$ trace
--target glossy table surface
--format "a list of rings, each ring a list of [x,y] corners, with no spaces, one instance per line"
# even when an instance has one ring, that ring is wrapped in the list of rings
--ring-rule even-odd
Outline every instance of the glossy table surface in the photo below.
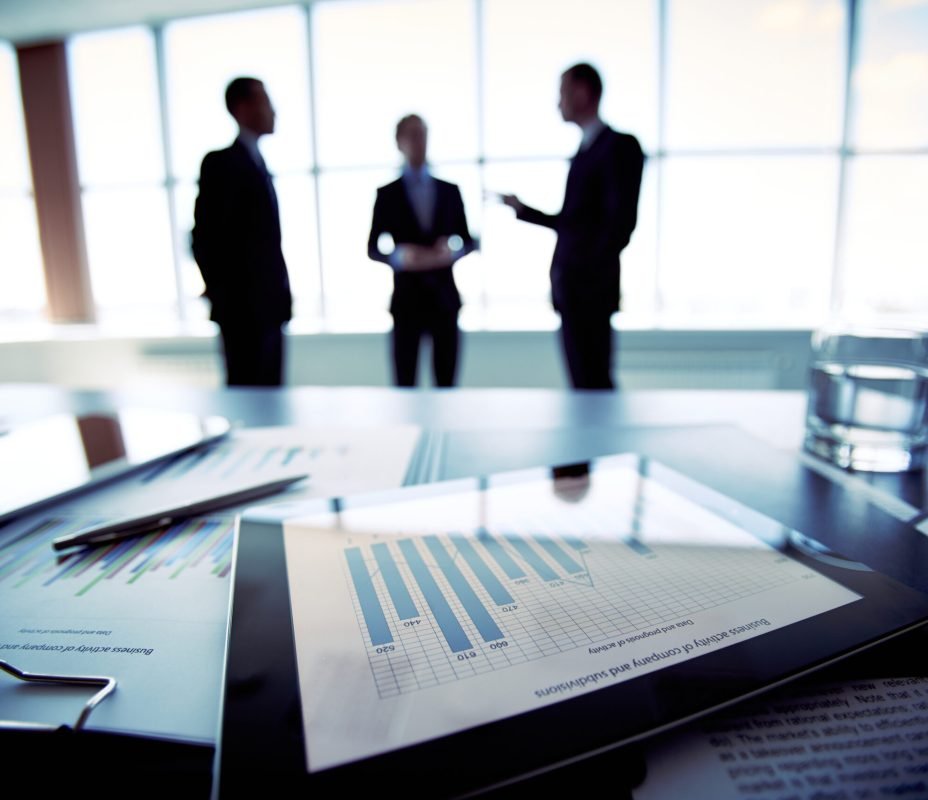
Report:
[[[62,411],[86,412],[129,405],[189,410],[205,414],[221,414],[245,425],[304,425],[363,426],[410,423],[445,434],[448,452],[438,477],[455,477],[472,473],[533,466],[605,454],[610,450],[590,446],[601,432],[625,428],[731,424],[786,453],[800,453],[803,438],[806,397],[801,391],[656,390],[620,392],[574,392],[540,389],[504,389],[409,390],[372,387],[297,387],[281,389],[208,389],[178,386],[140,387],[105,391],[71,390],[49,385],[0,384],[0,427]],[[919,509],[928,510],[928,471],[898,475],[857,474],[858,478],[900,498]],[[548,443],[541,454],[523,444],[540,436]],[[542,455],[547,461],[532,461]]]
[[[928,536],[918,534],[905,524],[875,511],[865,496],[868,487],[906,502],[915,512],[926,509],[926,473],[896,475],[858,475],[839,488],[811,469],[801,453],[807,399],[801,391],[632,391],[611,393],[524,389],[405,390],[363,387],[297,387],[281,389],[208,389],[174,386],[140,387],[106,391],[73,390],[55,386],[0,384],[0,431],[20,422],[63,411],[88,412],[135,406],[190,410],[205,414],[220,414],[244,425],[369,426],[409,423],[421,426],[440,444],[432,478],[454,478],[482,473],[571,462],[641,447],[675,464],[699,467],[696,477],[801,530],[826,530],[826,544],[846,547],[849,556],[872,555],[873,566],[928,592]],[[917,638],[907,637],[843,662],[833,678],[888,672],[924,674],[924,634]],[[544,776],[537,789],[573,788],[593,775],[612,780],[619,768],[633,787],[638,761],[633,752],[627,765],[619,765],[617,753],[600,763],[585,762],[580,772],[568,769]],[[201,775],[213,756],[207,748],[190,768],[176,771],[185,777]],[[206,796],[203,782],[188,796]],[[630,796],[616,786],[618,797]]]

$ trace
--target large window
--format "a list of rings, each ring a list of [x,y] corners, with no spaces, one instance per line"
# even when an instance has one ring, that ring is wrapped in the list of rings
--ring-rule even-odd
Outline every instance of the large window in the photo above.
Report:
[[[860,34],[858,38],[858,57],[853,74],[853,142],[856,148],[867,149],[915,148],[923,150],[928,149],[928,3],[923,0],[860,0]]]
[[[429,155],[435,172],[441,175],[447,164],[476,162],[478,154],[477,100],[474,37],[474,3],[470,0],[349,0],[312,5],[312,40],[320,180],[322,270],[326,313],[331,328],[342,329],[384,328],[389,325],[387,311],[392,279],[388,268],[367,258],[367,242],[376,188],[395,178],[400,161],[395,142],[395,124],[404,114],[419,113],[429,126]]]
[[[928,225],[928,154],[916,157],[884,156],[859,157],[852,160],[848,181],[848,205],[845,225],[844,266],[840,301],[844,312],[852,318],[897,316],[918,318],[923,325],[928,318]]]
[[[551,213],[560,209],[569,159],[579,146],[578,128],[563,123],[558,110],[560,75],[568,65],[582,61],[596,64],[605,82],[601,109],[604,119],[618,129],[634,133],[646,150],[654,151],[658,143],[658,45],[656,5],[650,0],[591,0],[581,3],[566,3],[559,0],[484,0],[481,46],[486,187],[493,191],[514,192],[525,202]],[[550,306],[548,270],[555,240],[554,232],[514,221],[509,209],[488,204],[485,215],[483,324],[493,328],[554,327],[558,322]],[[647,170],[634,243],[623,256],[623,306],[642,314],[653,311],[653,287],[646,276],[655,275],[653,239],[656,210],[653,201],[651,168]]]
[[[849,135],[852,155],[848,157],[845,203],[836,298],[845,315],[854,318],[913,318],[924,324],[928,302],[928,231],[923,221],[928,217],[928,2],[916,0],[861,0],[857,61],[853,69]]]
[[[0,312],[5,316],[30,318],[37,317],[45,306],[46,299],[35,207],[31,191],[31,182],[15,54],[12,47],[0,42],[0,241],[4,250],[0,262]]]
[[[667,61],[666,140],[667,150],[737,150],[762,148],[837,147],[841,138],[842,94],[845,73],[846,27],[844,6],[835,0],[671,0],[669,4]]]
[[[256,77],[264,82],[277,114],[277,131],[260,144],[269,168],[276,176],[309,168],[312,145],[309,112],[309,75],[305,11],[295,6],[277,9],[178,21],[164,27],[164,45],[173,170],[176,177],[186,180],[196,179],[203,155],[210,150],[228,146],[236,136],[236,127],[224,104],[224,91],[230,80],[240,76]]]
[[[788,317],[800,324],[815,324],[828,309],[828,284],[835,225],[838,158],[813,156],[739,157],[697,157],[668,157],[665,169],[665,194],[662,223],[662,267],[659,287],[663,307],[677,317],[733,323],[751,319],[757,324],[773,324]]]
[[[103,321],[174,317],[177,299],[160,121],[153,35],[148,28],[140,27],[74,37],[68,50],[78,162],[91,282],[99,318]]]
[[[188,19],[73,38],[70,50],[80,169],[94,293],[103,312],[172,314],[203,319],[202,281],[188,249],[197,177],[203,154],[229,144],[237,131],[223,104],[224,87],[237,74],[263,79],[277,111],[277,131],[260,142],[279,195],[284,243],[299,318],[313,328],[378,331],[389,326],[390,269],[367,258],[367,236],[376,189],[399,174],[394,127],[404,113],[419,112],[428,122],[430,159],[435,174],[459,184],[480,250],[455,266],[467,328],[549,328],[558,325],[549,300],[548,269],[555,239],[553,232],[521,223],[492,194],[508,191],[549,212],[558,210],[579,131],[561,120],[557,109],[559,76],[572,62],[591,61],[604,76],[603,118],[614,127],[636,134],[647,154],[637,230],[622,258],[622,307],[630,324],[815,325],[834,310],[849,316],[914,314],[928,304],[923,219],[928,211],[928,4],[922,0],[500,0],[309,0],[299,4]],[[27,212],[28,179],[16,174],[3,170],[0,203],[18,205],[0,220],[23,241],[36,237]],[[0,92],[14,83],[10,53],[0,59]],[[16,303],[38,303],[34,284]],[[3,140],[0,159],[22,146]],[[0,114],[12,106],[0,93]]]
[[[453,160],[474,160],[478,153],[474,10],[473,0],[345,0],[312,5],[312,20],[320,167],[390,165],[397,161],[393,127],[400,116],[413,112],[421,114],[430,126],[430,157],[437,163]]]
[[[555,0],[484,0],[483,65],[485,144],[487,157],[567,157],[578,147],[577,130],[562,123],[557,107],[560,75],[569,64],[584,61],[596,64],[604,76],[603,116],[616,127],[634,132],[647,150],[657,145],[658,62],[656,5],[650,0],[588,0],[578,3]]]
[[[224,104],[224,89],[233,78],[245,75],[263,80],[277,115],[275,134],[264,138],[260,144],[280,197],[284,249],[293,284],[297,315],[317,316],[319,312],[318,251],[316,245],[315,191],[310,178],[312,144],[306,11],[300,7],[289,7],[170,22],[163,30],[164,60],[172,176],[177,182],[174,224],[178,240],[184,296],[190,316],[202,316],[206,310],[196,302],[204,287],[189,247],[197,179],[202,158],[207,152],[229,146],[236,136],[236,127]]]

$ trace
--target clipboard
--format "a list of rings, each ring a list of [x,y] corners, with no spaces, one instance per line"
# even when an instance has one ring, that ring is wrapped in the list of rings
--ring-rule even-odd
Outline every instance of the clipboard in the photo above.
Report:
[[[127,735],[90,730],[86,726],[93,711],[117,690],[117,680],[109,676],[42,674],[24,671],[7,661],[0,659],[0,671],[27,684],[60,687],[85,687],[97,690],[86,700],[75,722],[56,725],[18,720],[0,720],[0,744],[6,764],[13,766],[26,782],[39,781],[42,792],[74,790],[75,785],[86,785],[88,769],[93,771],[93,795],[105,798],[126,797],[126,780],[134,784],[133,797],[159,797],[170,791],[176,797],[206,798],[210,792],[213,748]],[[144,783],[139,787],[139,779],[144,776]]]
[[[661,731],[796,678],[928,622],[928,597],[647,456],[629,454],[595,460],[580,468],[516,472],[307,505],[279,517],[269,514],[242,519],[238,533],[220,751],[217,759],[218,797],[238,797],[259,778],[295,789],[337,793],[375,785],[399,787],[410,796],[455,797],[482,793],[625,748]],[[518,604],[523,577],[538,596],[558,590],[570,567],[565,566],[573,540],[591,554],[586,577],[597,576],[596,552],[610,542],[562,528],[533,538],[515,525],[520,508],[537,513],[543,493],[561,496],[577,518],[587,517],[584,498],[621,491],[644,479],[652,508],[697,509],[718,521],[732,547],[747,547],[743,535],[751,536],[771,570],[793,570],[797,581],[774,597],[801,596],[795,618],[736,620],[721,614],[719,630],[708,632],[704,617],[693,628],[678,624],[699,615],[688,609],[674,619],[639,625],[633,633],[609,631],[589,646],[590,670],[565,674],[563,681],[521,670],[529,693],[540,691],[545,701],[476,715],[469,713],[505,668],[456,682],[460,703],[439,685],[408,690],[425,700],[397,705],[379,721],[384,729],[414,725],[430,703],[439,705],[450,722],[412,740],[393,737],[384,747],[348,753],[340,761],[324,740],[344,736],[345,731],[313,731],[317,719],[326,718],[325,694],[370,664],[368,681],[378,686],[379,701],[389,700],[374,663],[378,648],[398,647],[404,635],[400,626],[417,618],[400,608],[398,583],[404,584],[418,613],[450,656],[487,655],[492,645],[520,638],[502,623],[506,597],[494,608],[489,571]],[[654,522],[641,517],[637,534],[633,520],[613,543],[623,564],[664,557]],[[327,646],[333,629],[310,613],[301,585],[315,587],[315,605],[341,625],[350,621],[355,644],[344,650]],[[455,584],[463,575],[503,637],[485,636]],[[468,640],[457,650],[453,624],[442,625],[428,594],[445,595]],[[356,683],[341,709],[356,718],[371,710],[371,727],[377,727],[376,708]],[[695,656],[669,652],[682,642],[703,642]],[[522,573],[509,573],[494,551],[502,550]],[[392,561],[402,580],[374,575]],[[664,543],[687,527],[671,519]],[[561,570],[552,581],[533,560]],[[451,508],[458,524],[451,528],[442,508]],[[632,663],[628,678],[611,670]],[[823,593],[801,589],[818,583]],[[756,601],[749,593],[733,603]],[[385,628],[373,609],[380,604]],[[326,656],[313,661],[313,649]]]
[[[7,661],[0,659],[0,670],[13,677],[26,683],[62,686],[95,687],[99,689],[85,703],[75,723],[71,726],[61,726],[78,732],[83,729],[92,711],[104,700],[116,690],[117,682],[115,678],[107,676],[44,674],[23,671]],[[0,730],[56,730],[60,726],[50,726],[46,724],[17,721],[0,720]]]

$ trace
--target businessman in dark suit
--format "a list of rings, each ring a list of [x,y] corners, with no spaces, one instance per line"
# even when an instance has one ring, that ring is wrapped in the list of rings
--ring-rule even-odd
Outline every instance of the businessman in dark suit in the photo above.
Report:
[[[259,138],[274,131],[275,113],[262,82],[253,78],[235,78],[226,89],[226,106],[240,128],[238,136],[230,148],[208,153],[202,161],[191,246],[205,284],[205,293],[211,304],[211,318],[220,326],[228,385],[280,386],[283,378],[284,351],[282,325],[291,319],[291,294],[287,270],[281,248],[281,233],[277,200],[272,180],[258,146]]]
[[[611,315],[620,309],[620,255],[635,228],[644,156],[636,137],[608,128],[598,116],[603,83],[596,69],[588,64],[576,64],[562,74],[559,109],[564,120],[580,126],[584,138],[570,165],[562,210],[553,216],[525,205],[515,195],[505,195],[502,200],[516,211],[517,219],[555,229],[558,236],[550,270],[553,305],[560,315],[562,344],[572,384],[576,389],[613,389]]]
[[[392,350],[395,385],[403,387],[415,386],[420,342],[424,336],[431,337],[435,385],[448,388],[455,384],[459,345],[458,314],[461,304],[451,268],[456,260],[474,249],[476,245],[468,230],[461,194],[457,185],[433,178],[427,166],[427,127],[418,115],[409,115],[399,121],[396,131],[397,146],[406,160],[400,179],[378,189],[368,244],[369,257],[393,267],[394,288],[390,308],[393,317]]]

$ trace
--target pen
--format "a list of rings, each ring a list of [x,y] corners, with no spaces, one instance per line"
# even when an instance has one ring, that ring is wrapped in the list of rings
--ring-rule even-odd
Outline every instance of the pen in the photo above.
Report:
[[[83,545],[95,545],[142,534],[168,526],[178,521],[240,504],[262,497],[276,493],[295,483],[308,477],[306,474],[273,481],[222,495],[216,496],[190,504],[160,511],[138,517],[130,517],[53,539],[52,545],[55,550],[62,550]]]

